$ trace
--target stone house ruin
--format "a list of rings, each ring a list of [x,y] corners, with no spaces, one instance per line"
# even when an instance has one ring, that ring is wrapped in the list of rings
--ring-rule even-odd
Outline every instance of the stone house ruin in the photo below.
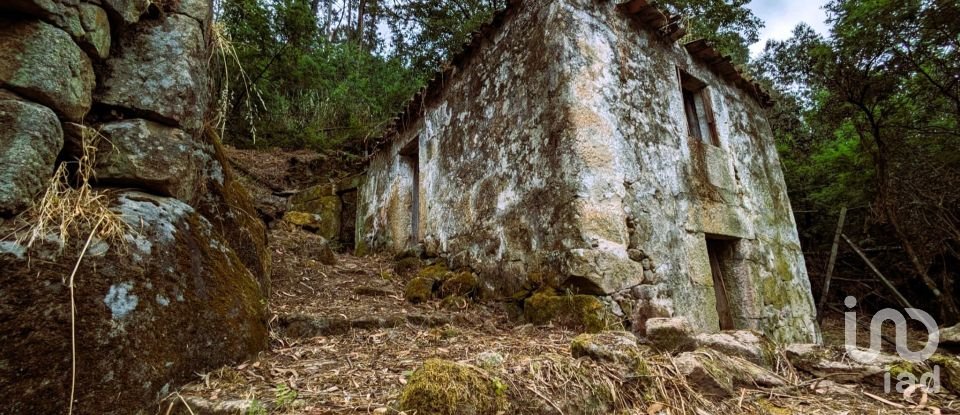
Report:
[[[782,342],[819,341],[812,297],[797,232],[772,134],[762,109],[770,98],[704,41],[684,43],[682,21],[641,0],[619,2],[600,0],[532,0],[513,3],[498,15],[407,107],[373,153],[357,204],[357,250],[398,252],[421,243],[427,254],[444,258],[452,268],[468,267],[481,275],[486,291],[504,296],[541,283],[599,296],[638,327],[651,317],[686,316],[698,330],[757,329]]]

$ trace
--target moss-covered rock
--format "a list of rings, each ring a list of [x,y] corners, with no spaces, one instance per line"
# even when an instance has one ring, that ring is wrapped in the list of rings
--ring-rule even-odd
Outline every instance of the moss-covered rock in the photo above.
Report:
[[[259,217],[250,194],[236,177],[227,158],[220,139],[212,129],[206,129],[205,142],[213,148],[212,160],[206,168],[206,180],[203,186],[204,192],[193,205],[214,227],[225,239],[228,245],[237,255],[240,260],[256,277],[265,296],[269,298],[272,269],[272,252],[268,247],[266,226]]]
[[[480,281],[476,274],[468,271],[456,273],[443,281],[440,291],[441,297],[445,298],[449,296],[454,296],[469,297],[476,296],[479,291]]]
[[[448,311],[459,311],[465,309],[469,306],[470,302],[468,298],[458,295],[451,295],[443,298],[440,303],[441,308]]]
[[[421,264],[419,258],[410,257],[406,257],[396,261],[394,265],[394,270],[397,274],[402,275],[411,275],[417,272]]]
[[[432,279],[436,281],[443,281],[447,279],[453,275],[449,269],[442,263],[438,263],[423,268],[418,271],[417,276],[419,277]]]
[[[597,297],[588,295],[553,295],[548,292],[538,292],[524,301],[524,316],[529,323],[536,324],[542,324],[553,323],[565,327],[584,330],[585,332],[596,333],[615,325],[617,321],[615,317],[609,313],[603,304]]]
[[[508,408],[505,385],[495,379],[488,379],[478,370],[472,367],[448,361],[434,359],[426,361],[421,369],[417,370],[410,378],[400,397],[399,408],[408,413],[444,415],[477,415],[505,413]]]
[[[941,386],[956,394],[960,394],[960,357],[951,355],[941,354],[936,354],[927,361],[931,367],[936,366],[940,366]]]
[[[415,304],[429,301],[433,295],[433,290],[436,283],[434,279],[418,277],[409,281],[406,285],[404,293],[405,300]]]
[[[264,349],[268,345],[266,300],[255,278],[212,224],[190,206],[178,200],[132,192],[118,194],[114,209],[130,227],[123,241],[95,241],[82,260],[75,279],[77,365],[76,412],[104,414],[138,413],[200,373],[225,365],[237,364]],[[71,365],[71,303],[64,271],[74,268],[82,241],[75,240],[61,257],[56,247],[34,246],[34,260],[0,253],[0,335],[4,340],[0,348],[0,379],[13,380],[2,388],[4,396],[16,396],[17,400],[4,402],[9,413],[64,413],[69,397]]]

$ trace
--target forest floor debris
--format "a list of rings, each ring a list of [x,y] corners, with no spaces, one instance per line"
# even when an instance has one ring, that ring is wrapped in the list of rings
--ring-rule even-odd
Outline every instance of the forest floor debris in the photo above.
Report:
[[[441,359],[481,368],[493,353],[497,355],[505,388],[529,397],[521,410],[539,413],[559,413],[559,403],[585,397],[603,381],[605,396],[616,400],[615,408],[630,413],[824,413],[936,413],[931,407],[939,408],[941,414],[958,413],[960,404],[944,396],[928,396],[925,409],[916,409],[904,396],[885,394],[874,387],[836,384],[827,379],[804,379],[794,373],[786,386],[770,389],[741,389],[735,397],[712,403],[686,383],[676,367],[675,357],[656,354],[646,358],[654,381],[646,391],[623,389],[630,385],[613,366],[571,356],[571,342],[578,333],[555,326],[535,326],[516,320],[502,305],[466,302],[460,310],[441,309],[438,299],[415,305],[405,301],[402,295],[405,278],[393,273],[392,258],[338,255],[338,264],[329,266],[302,255],[301,230],[278,225],[271,235],[275,263],[271,304],[275,329],[282,316],[301,315],[348,319],[359,319],[390,315],[434,316],[450,322],[437,328],[406,323],[384,328],[375,327],[346,330],[339,334],[304,338],[287,337],[275,330],[271,349],[253,361],[204,374],[180,391],[175,402],[190,402],[194,407],[229,408],[227,412],[209,411],[213,413],[237,413],[237,402],[247,402],[247,413],[314,414],[341,413],[394,413],[402,391],[413,373],[430,359]],[[922,395],[914,390],[911,398],[918,402]]]

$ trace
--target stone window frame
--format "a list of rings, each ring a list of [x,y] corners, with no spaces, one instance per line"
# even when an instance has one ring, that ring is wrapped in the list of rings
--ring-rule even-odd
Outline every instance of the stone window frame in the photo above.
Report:
[[[713,110],[709,84],[691,75],[680,67],[677,68],[678,79],[683,105],[684,116],[686,121],[688,137],[704,143],[719,147],[720,145],[716,122]]]

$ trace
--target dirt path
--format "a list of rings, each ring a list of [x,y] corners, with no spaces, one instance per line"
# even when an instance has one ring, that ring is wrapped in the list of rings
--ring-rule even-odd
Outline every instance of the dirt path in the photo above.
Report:
[[[437,300],[415,305],[403,300],[403,287],[411,275],[397,275],[392,258],[360,257],[323,250],[323,239],[278,221],[269,235],[274,262],[271,308],[271,347],[253,361],[203,374],[169,398],[171,414],[321,414],[362,413],[395,414],[401,391],[427,359],[440,358],[481,368],[494,359],[500,367],[494,379],[504,379],[516,413],[562,413],[561,408],[573,408],[565,413],[611,413],[587,406],[598,393],[611,399],[619,413],[644,414],[796,413],[849,414],[906,413],[934,413],[929,409],[913,410],[903,397],[883,395],[887,402],[868,396],[877,389],[859,385],[826,387],[822,380],[805,378],[787,368],[781,373],[790,383],[777,389],[741,389],[738,395],[719,402],[707,402],[676,371],[671,355],[645,355],[652,371],[643,390],[636,387],[637,382],[616,369],[585,358],[575,359],[569,350],[576,333],[561,327],[525,325],[508,303],[442,302]],[[957,413],[960,404],[945,396],[932,398],[943,414]],[[842,316],[827,323],[827,338],[842,338]],[[285,154],[270,153],[273,162],[262,166],[283,165]],[[256,166],[256,154],[247,153],[246,163]],[[253,194],[272,194],[268,189],[255,188]]]
[[[196,397],[211,402],[237,401],[240,406],[255,401],[274,412],[314,414],[382,412],[396,400],[408,376],[427,359],[438,358],[460,361],[474,361],[484,352],[495,352],[511,360],[537,357],[547,354],[568,354],[569,344],[575,333],[558,328],[521,325],[511,322],[506,312],[495,307],[466,302],[444,308],[436,301],[417,306],[403,300],[403,280],[393,272],[392,261],[377,257],[358,258],[350,255],[337,255],[337,265],[324,265],[310,254],[318,238],[304,232],[287,228],[273,231],[271,237],[274,260],[273,290],[271,299],[273,338],[271,349],[261,354],[259,360],[205,374],[200,381],[183,388],[181,394],[204,407],[212,407]]]

